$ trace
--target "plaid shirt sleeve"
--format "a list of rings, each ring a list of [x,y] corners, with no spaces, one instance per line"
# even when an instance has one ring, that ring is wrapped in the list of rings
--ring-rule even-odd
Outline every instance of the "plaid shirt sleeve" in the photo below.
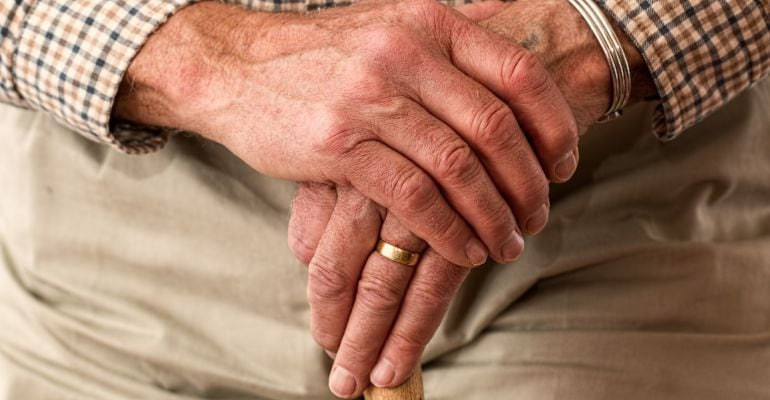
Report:
[[[140,153],[155,149],[164,144],[166,133],[157,129],[132,129],[123,131],[110,128],[110,114],[113,101],[125,71],[136,53],[149,35],[175,11],[195,0],[0,0],[0,27],[2,34],[0,45],[0,100],[24,107],[48,112],[62,123],[92,139],[106,142],[125,152]]]
[[[698,122],[752,84],[767,76],[770,71],[770,0],[596,0],[629,36],[640,50],[654,78],[660,98],[654,122],[654,129],[660,140],[671,140],[688,127]]]

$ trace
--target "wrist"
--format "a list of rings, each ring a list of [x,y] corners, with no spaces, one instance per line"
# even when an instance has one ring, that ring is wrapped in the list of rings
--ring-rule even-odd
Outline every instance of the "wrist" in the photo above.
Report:
[[[554,78],[570,104],[580,125],[587,126],[599,119],[608,109],[613,97],[613,86],[608,62],[596,38],[584,19],[567,0],[520,0],[510,4],[505,10],[485,23],[489,28],[510,38],[526,47],[539,56]],[[630,104],[655,94],[655,88],[644,60],[628,36],[611,21],[614,29],[620,40],[630,65],[632,85]]]

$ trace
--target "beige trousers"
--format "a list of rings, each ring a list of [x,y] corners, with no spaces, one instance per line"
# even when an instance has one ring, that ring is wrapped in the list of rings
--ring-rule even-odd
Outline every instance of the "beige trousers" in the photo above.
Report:
[[[309,336],[304,267],[292,257],[286,243],[287,212],[295,186],[254,173],[221,147],[194,137],[177,136],[164,151],[148,156],[127,156],[81,138],[42,114],[0,107],[0,398],[16,400],[59,399],[332,399],[325,384],[330,362]],[[579,172],[570,184],[553,187],[553,214],[543,234],[528,239],[525,256],[516,264],[487,266],[472,272],[423,358],[427,399],[770,399],[770,81],[765,80],[673,143],[662,145],[649,133],[650,105],[638,107],[617,122],[594,129],[583,139]]]

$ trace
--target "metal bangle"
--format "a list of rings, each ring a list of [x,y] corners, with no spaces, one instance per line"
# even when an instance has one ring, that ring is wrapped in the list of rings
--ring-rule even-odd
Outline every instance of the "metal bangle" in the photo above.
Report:
[[[412,252],[398,247],[381,239],[380,239],[376,246],[376,252],[388,259],[397,263],[408,266],[415,266],[419,261],[421,254],[417,252]]]
[[[629,100],[631,91],[631,77],[629,64],[621,43],[607,18],[592,0],[568,0],[583,18],[595,36],[608,62],[613,85],[613,98],[609,108],[599,122],[609,121],[616,118],[622,114],[622,110]]]

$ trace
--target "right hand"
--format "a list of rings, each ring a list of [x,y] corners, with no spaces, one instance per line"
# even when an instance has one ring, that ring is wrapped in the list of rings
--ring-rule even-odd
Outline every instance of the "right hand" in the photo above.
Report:
[[[556,166],[577,147],[577,129],[571,110],[537,57],[497,34],[478,27],[462,14],[432,0],[406,1],[366,1],[348,7],[311,14],[262,14],[211,2],[200,3],[181,10],[153,35],[128,70],[134,92],[120,98],[115,112],[130,120],[197,132],[224,145],[258,171],[279,178],[352,187],[393,213],[404,225],[452,263],[465,266],[481,265],[489,254],[500,262],[516,259],[524,248],[517,220],[527,234],[539,231],[547,219],[548,180],[565,181],[574,171],[574,165],[565,173]],[[159,99],[154,108],[152,93],[142,88],[152,88]]]

